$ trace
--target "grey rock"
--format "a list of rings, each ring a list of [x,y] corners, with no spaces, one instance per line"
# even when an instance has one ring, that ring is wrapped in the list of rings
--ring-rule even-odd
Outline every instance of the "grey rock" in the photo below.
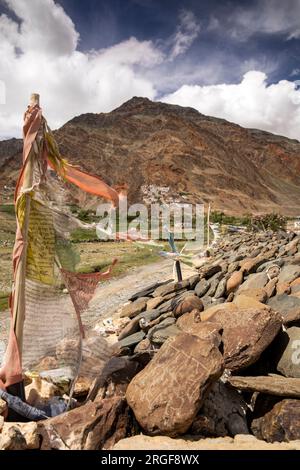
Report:
[[[170,317],[171,318],[167,318],[157,325],[156,325],[149,330],[147,337],[151,342],[158,344],[163,344],[168,338],[177,334],[181,331],[180,330],[175,324],[175,319]]]
[[[269,261],[260,265],[258,269],[257,268],[257,272],[262,272],[264,271],[269,267],[275,264],[276,265],[280,267],[284,265],[284,260],[282,258],[278,258],[275,260]]]
[[[140,331],[136,333],[129,336],[125,338],[120,341],[118,341],[117,345],[121,348],[131,347],[131,346],[135,345],[141,341],[145,338],[145,334],[144,331]]]
[[[269,279],[268,278],[267,274],[264,272],[260,273],[258,273],[250,274],[247,278],[239,288],[237,293],[240,293],[244,290],[253,289],[257,289],[262,288],[267,284]]]
[[[166,280],[168,281],[159,282],[152,284],[144,289],[133,294],[129,299],[131,301],[133,301],[141,297],[147,297],[153,293],[155,289],[161,286],[171,282],[171,280]]]
[[[209,289],[210,287],[210,283],[205,279],[201,279],[197,284],[195,287],[195,291],[197,296],[200,297],[204,296]]]
[[[164,296],[171,293],[176,292],[189,287],[189,280],[187,279],[188,280],[184,280],[181,282],[171,282],[167,284],[162,285],[156,289],[154,290],[153,295],[154,297],[159,296]]]
[[[226,289],[227,279],[225,278],[221,280],[215,292],[214,297],[217,299],[221,298],[225,295]]]
[[[279,275],[279,283],[290,283],[300,276],[300,267],[296,265],[285,265],[282,269]]]
[[[282,373],[285,377],[289,377],[300,378],[300,327],[291,327],[286,330],[286,332],[282,333],[280,339],[280,344],[279,348],[283,351],[277,365],[277,370]]]
[[[196,417],[188,433],[209,437],[232,436],[239,434],[249,434],[246,417],[247,405],[240,394],[232,387],[228,384],[225,384],[221,381],[217,381],[212,387],[199,413]]]
[[[273,297],[268,300],[267,304],[277,311],[282,315],[284,323],[289,323],[296,320],[300,319],[300,298],[292,295],[288,295],[284,293],[285,294],[280,294]]]
[[[143,311],[146,310],[147,304],[149,297],[141,297],[139,298],[133,302],[123,307],[122,311],[121,312],[120,317],[127,317],[132,318],[134,317]]]

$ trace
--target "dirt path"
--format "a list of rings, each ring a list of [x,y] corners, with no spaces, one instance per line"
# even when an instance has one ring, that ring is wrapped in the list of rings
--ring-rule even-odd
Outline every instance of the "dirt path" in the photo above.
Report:
[[[136,292],[143,289],[156,282],[172,279],[173,273],[173,261],[168,260],[164,260],[157,263],[150,264],[145,266],[133,269],[130,274],[127,274],[120,278],[113,279],[104,283],[99,286],[93,299],[90,303],[89,312],[89,316],[93,317],[97,323],[103,319],[110,317],[113,318],[118,318],[118,310],[128,299],[132,295]],[[196,270],[185,265],[182,265],[182,269],[183,279],[197,273]]]

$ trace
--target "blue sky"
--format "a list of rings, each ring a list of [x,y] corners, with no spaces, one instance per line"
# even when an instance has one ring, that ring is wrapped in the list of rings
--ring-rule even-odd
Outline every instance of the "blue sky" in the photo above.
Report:
[[[300,80],[300,0],[209,0],[0,0],[0,104],[0,138],[20,134],[20,116],[31,91],[39,91],[51,126],[57,127],[75,115],[85,112],[109,112],[134,95],[146,96],[152,99],[194,107],[201,112],[233,121],[248,127],[255,127],[300,139],[300,93],[297,80]]]

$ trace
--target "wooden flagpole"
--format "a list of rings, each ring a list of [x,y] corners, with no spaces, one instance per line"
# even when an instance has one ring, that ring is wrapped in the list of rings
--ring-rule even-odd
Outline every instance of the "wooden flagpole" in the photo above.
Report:
[[[13,321],[14,329],[18,345],[20,355],[20,359],[22,359],[23,338],[23,329],[25,317],[25,289],[26,267],[27,258],[28,238],[29,221],[30,211],[30,195],[25,193],[25,206],[24,221],[22,229],[22,235],[24,246],[18,265],[15,280],[15,286],[13,310]],[[23,192],[31,188],[33,181],[33,161],[34,157],[38,152],[38,148],[36,142],[34,142],[32,149],[28,157],[28,162],[25,169],[23,183],[21,190]],[[39,94],[32,94],[30,100],[30,106],[39,105]]]

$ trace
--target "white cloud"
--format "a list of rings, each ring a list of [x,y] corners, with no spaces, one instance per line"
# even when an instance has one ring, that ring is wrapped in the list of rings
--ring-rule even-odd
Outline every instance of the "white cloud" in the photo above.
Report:
[[[173,43],[170,55],[170,60],[174,59],[178,56],[184,53],[192,44],[199,34],[200,30],[200,25],[197,20],[193,12],[183,9],[181,12],[179,17],[180,21],[175,34],[171,39]]]
[[[204,114],[226,119],[246,127],[257,128],[283,135],[300,140],[300,91],[293,82],[283,80],[275,84],[267,85],[267,75],[258,71],[249,71],[244,76],[242,81],[237,84],[224,84],[204,86],[192,85],[185,85],[172,94],[164,97],[162,101],[169,103],[192,107]]]
[[[41,104],[51,127],[55,128],[76,115],[86,112],[110,111],[135,95],[155,98],[156,91],[151,81],[143,75],[143,70],[158,64],[163,60],[164,54],[150,41],[141,41],[131,38],[107,49],[82,53],[77,48],[79,37],[71,20],[59,5],[52,0],[5,0],[10,8],[20,18],[20,25],[5,15],[0,15],[0,79],[6,86],[6,105],[0,104],[0,138],[10,135],[20,136],[22,124],[22,116],[31,92],[41,93]]]
[[[217,55],[202,60],[201,65],[181,62],[180,68],[173,59],[185,52],[199,33],[199,26],[192,12],[182,11],[176,33],[163,45],[158,46],[151,41],[140,41],[133,37],[109,48],[83,53],[78,50],[79,36],[72,21],[54,0],[5,0],[8,5],[21,21],[17,22],[5,15],[0,15],[0,85],[0,96],[5,88],[6,104],[0,104],[0,138],[21,135],[22,117],[32,91],[40,93],[42,107],[51,127],[56,128],[75,116],[87,112],[106,112],[110,111],[135,95],[156,99],[164,86],[181,88],[165,97],[164,101],[197,108],[201,112],[233,121],[248,127],[256,127],[292,137],[300,138],[300,92],[290,80],[267,86],[265,73],[252,71],[245,74],[240,84],[190,85],[190,83],[209,83],[214,82],[221,83],[224,75],[224,58]],[[227,57],[225,65],[244,72],[258,65],[254,62],[238,64]],[[268,72],[275,65],[260,61],[260,65]]]
[[[253,34],[282,34],[286,36],[286,39],[300,38],[300,27],[299,23],[300,13],[300,0],[259,0],[259,2],[251,6],[247,6],[239,7],[233,11],[227,19],[222,20],[228,26],[232,36],[238,39],[245,40]]]

